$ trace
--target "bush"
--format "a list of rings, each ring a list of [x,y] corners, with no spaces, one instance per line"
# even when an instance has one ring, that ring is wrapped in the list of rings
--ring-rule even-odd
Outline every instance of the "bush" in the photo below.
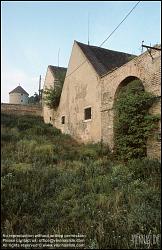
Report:
[[[120,159],[127,160],[137,158],[141,158],[146,156],[146,143],[148,138],[153,130],[157,128],[158,123],[159,119],[159,116],[149,114],[149,110],[151,106],[152,106],[156,99],[154,95],[150,93],[145,92],[141,86],[141,82],[138,80],[134,80],[124,87],[121,90],[115,104],[115,113],[116,113],[114,126],[115,130],[115,149],[116,155],[118,155]]]
[[[107,147],[99,143],[86,145],[79,144],[68,135],[62,135],[60,131],[50,126],[43,123],[41,119],[31,118],[29,122],[32,126],[20,131],[17,127],[19,121],[10,116],[10,118],[15,126],[3,125],[3,134],[9,135],[9,139],[2,138],[2,166],[1,189],[2,197],[1,201],[2,229],[2,234],[76,234],[80,233],[86,235],[85,248],[112,249],[132,249],[135,247],[131,240],[131,236],[138,233],[148,235],[150,232],[155,235],[160,234],[160,164],[157,160],[144,158],[131,160],[126,163],[114,161]],[[151,248],[160,248],[160,243],[155,245],[150,245]],[[13,133],[16,137],[14,140],[10,138]],[[145,248],[146,244],[140,247],[140,249]],[[28,118],[23,117],[23,122]],[[41,128],[44,134],[40,133]],[[38,131],[36,135],[34,131]]]

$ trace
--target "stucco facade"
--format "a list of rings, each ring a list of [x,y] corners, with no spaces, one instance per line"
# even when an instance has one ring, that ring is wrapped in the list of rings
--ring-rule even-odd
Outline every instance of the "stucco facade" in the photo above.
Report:
[[[100,81],[99,77],[93,68],[91,64],[87,61],[85,56],[76,43],[74,43],[73,47],[63,88],[59,106],[57,111],[57,115],[55,118],[54,125],[59,128],[60,128],[62,132],[70,134],[79,141],[88,142],[95,142],[100,141],[101,137],[101,114],[100,110],[101,104],[101,88]],[[91,107],[91,119],[85,120],[84,117],[84,110],[89,107]],[[65,124],[61,124],[61,117],[65,115]],[[73,72],[82,62],[85,62],[78,70]]]
[[[49,111],[44,109],[44,118],[45,122],[49,122],[49,117],[52,113],[52,124],[58,128],[64,133],[70,134],[77,140],[81,142],[100,142],[101,140],[108,145],[113,151],[114,142],[113,133],[114,135],[113,126],[114,111],[113,108],[116,96],[121,87],[132,79],[137,78],[141,80],[146,91],[151,92],[160,97],[161,96],[160,89],[160,73],[161,51],[152,50],[151,53],[152,57],[146,52],[137,57],[128,61],[129,54],[117,54],[118,60],[116,67],[114,62],[116,55],[116,51],[115,53],[103,51],[99,48],[99,52],[97,51],[97,47],[92,47],[91,51],[87,45],[81,46],[78,42],[74,42],[70,59],[66,75],[58,108],[54,111]],[[157,139],[156,133],[160,133],[160,126],[157,132],[152,136],[148,142],[148,156],[153,157],[160,157],[160,143]],[[160,100],[150,110],[151,113],[160,114]],[[87,109],[91,107],[91,115],[90,119],[85,119],[85,109]],[[102,58],[102,54],[105,56],[106,62],[101,63]],[[47,74],[46,78],[50,84],[51,76]],[[109,66],[107,62],[109,54],[111,62]],[[103,73],[107,70],[106,74]]]

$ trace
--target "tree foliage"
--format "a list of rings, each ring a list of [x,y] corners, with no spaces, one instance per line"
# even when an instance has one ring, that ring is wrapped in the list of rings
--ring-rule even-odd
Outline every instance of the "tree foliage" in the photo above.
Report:
[[[160,117],[156,115],[149,114],[149,110],[157,98],[151,93],[145,92],[140,81],[135,79],[126,86],[122,88],[119,94],[115,104],[115,120],[114,124],[115,140],[115,150],[117,155],[122,158],[126,160],[133,158],[137,158],[146,156],[146,146],[147,140],[153,130],[157,127],[157,123]]]
[[[54,82],[52,87],[48,88],[46,87],[43,93],[44,94],[44,98],[43,98],[45,102],[45,103],[48,107],[52,109],[56,109],[58,107],[60,100],[61,95],[64,82],[65,77],[65,73],[59,72],[57,75],[57,80]]]
[[[29,104],[38,104],[40,102],[40,98],[38,94],[35,92],[33,96],[30,96],[28,100]]]

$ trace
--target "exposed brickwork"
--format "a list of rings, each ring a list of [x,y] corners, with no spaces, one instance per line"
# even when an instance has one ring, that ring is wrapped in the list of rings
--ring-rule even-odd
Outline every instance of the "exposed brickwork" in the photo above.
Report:
[[[42,116],[42,108],[40,106],[34,105],[25,105],[15,104],[1,103],[1,112],[2,112],[10,114],[10,113],[12,114],[25,115]]]
[[[122,82],[129,77],[136,77],[141,80],[146,91],[153,93],[158,96],[161,96],[161,70],[160,66],[161,58],[161,51],[152,50],[151,53],[153,57],[153,61],[148,52],[146,52],[132,60],[126,64],[106,75],[101,79],[101,85],[102,83],[101,92],[101,130],[102,138],[104,142],[109,144],[109,145],[112,150],[114,145],[113,140],[113,119],[114,117],[113,106],[118,92],[122,86]],[[157,138],[156,134],[159,134],[160,127],[157,132],[156,130],[153,136],[148,140],[147,151],[149,157],[156,157],[160,158],[161,148],[160,150],[161,143]],[[159,114],[161,113],[160,100],[150,109],[150,113]]]

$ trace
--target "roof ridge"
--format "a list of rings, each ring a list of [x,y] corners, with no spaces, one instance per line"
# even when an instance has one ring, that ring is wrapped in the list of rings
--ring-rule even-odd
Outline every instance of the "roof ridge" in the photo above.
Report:
[[[57,78],[58,76],[58,74],[63,73],[65,72],[66,74],[67,68],[63,67],[56,66],[50,65],[48,65],[48,67],[52,74],[54,78]]]
[[[48,67],[52,67],[56,68],[67,69],[66,67],[55,66],[53,65],[48,65]]]
[[[135,55],[126,53],[124,52],[115,51],[99,47],[91,45],[84,44],[77,41],[75,41],[76,43],[80,48],[84,54],[95,70],[99,76],[101,76],[107,73],[113,69],[117,67],[119,67],[131,60],[133,58],[131,57],[135,57]]]
[[[107,51],[112,51],[113,52],[127,54],[127,55],[138,56],[133,54],[132,54],[121,51],[106,49],[108,48],[104,48],[94,45],[90,45],[76,41],[77,40],[74,40],[76,43],[89,47],[95,48]]]
[[[88,46],[88,47],[90,50],[91,55],[90,55],[92,60],[93,58],[95,63],[96,62],[98,61],[100,65],[100,68],[102,68],[102,70],[106,70],[102,63],[98,60],[96,56],[91,49],[92,46],[91,45],[87,45],[76,41],[80,48],[82,49],[81,45],[82,46],[83,45],[84,46]],[[89,61],[89,59],[86,55],[83,50],[82,50],[84,54],[95,70],[96,71],[95,67],[94,66],[91,61],[90,59]]]

